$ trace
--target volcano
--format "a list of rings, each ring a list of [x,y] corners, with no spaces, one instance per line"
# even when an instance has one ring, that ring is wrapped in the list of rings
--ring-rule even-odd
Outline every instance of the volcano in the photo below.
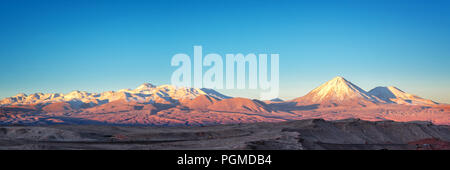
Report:
[[[303,97],[297,98],[291,101],[298,103],[298,105],[311,104],[319,104],[322,106],[355,105],[370,105],[380,103],[384,103],[386,102],[370,94],[361,88],[342,77],[338,76],[316,88]]]

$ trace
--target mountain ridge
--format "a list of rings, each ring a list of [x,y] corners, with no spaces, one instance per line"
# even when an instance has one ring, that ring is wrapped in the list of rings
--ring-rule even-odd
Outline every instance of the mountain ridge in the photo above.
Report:
[[[179,87],[168,85],[155,86],[149,83],[145,83],[134,89],[122,89],[118,91],[109,91],[98,93],[91,93],[83,91],[73,91],[66,94],[58,93],[50,93],[46,94],[42,93],[36,93],[28,95],[21,93],[14,96],[5,98],[0,101],[0,106],[34,104],[68,102],[80,102],[92,104],[102,104],[119,100],[124,100],[128,102],[151,103],[176,104],[181,99],[193,99],[202,95],[206,95],[220,99],[230,98],[212,89],[203,89],[184,87]]]

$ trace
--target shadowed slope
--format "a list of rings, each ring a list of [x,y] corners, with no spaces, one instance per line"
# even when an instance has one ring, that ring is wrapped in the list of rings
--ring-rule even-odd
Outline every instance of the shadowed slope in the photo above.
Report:
[[[42,108],[42,111],[45,112],[69,112],[73,110],[72,106],[71,105],[71,104],[65,102],[62,102],[58,103],[52,103],[47,105]]]
[[[192,100],[185,100],[181,101],[181,103],[182,105],[194,110],[208,110],[208,107],[221,100],[210,96],[204,95],[202,95]]]
[[[156,107],[150,104],[145,104],[133,102],[129,102],[122,100],[119,100],[111,102],[105,104],[86,109],[83,111],[90,113],[108,113],[125,112],[136,111],[145,110],[151,112],[158,109]]]
[[[258,100],[252,100],[244,98],[232,98],[230,99],[226,99],[219,101],[208,107],[208,109],[215,111],[234,112],[248,112],[265,113],[270,112],[273,110],[266,104]]]

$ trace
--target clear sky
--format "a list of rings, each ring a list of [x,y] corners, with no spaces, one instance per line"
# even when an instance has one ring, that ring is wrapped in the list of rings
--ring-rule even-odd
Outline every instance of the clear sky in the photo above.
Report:
[[[11,96],[21,92],[29,94],[36,92],[60,92],[65,93],[75,90],[98,92],[128,88],[134,88],[147,81],[157,85],[170,83],[170,76],[176,68],[169,65],[173,55],[179,53],[193,54],[193,45],[202,45],[205,53],[276,53],[280,54],[280,98],[287,99],[302,96],[320,84],[336,76],[342,76],[366,90],[379,86],[396,86],[404,91],[441,102],[450,103],[450,0],[365,0],[343,1],[334,0],[288,1],[283,0],[231,1],[208,0],[198,1],[178,1],[162,0],[158,1],[76,0],[57,0],[53,1],[43,0],[1,0],[0,5],[0,98]],[[256,97],[258,93],[247,91],[221,91],[229,95]]]

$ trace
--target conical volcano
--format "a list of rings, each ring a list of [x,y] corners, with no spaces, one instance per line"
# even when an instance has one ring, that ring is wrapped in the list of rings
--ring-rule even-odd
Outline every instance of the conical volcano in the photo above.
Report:
[[[383,101],[374,96],[342,77],[338,76],[316,88],[304,96],[293,100],[299,104],[319,104],[324,106],[335,105],[333,106],[342,105],[365,105],[379,103]]]

